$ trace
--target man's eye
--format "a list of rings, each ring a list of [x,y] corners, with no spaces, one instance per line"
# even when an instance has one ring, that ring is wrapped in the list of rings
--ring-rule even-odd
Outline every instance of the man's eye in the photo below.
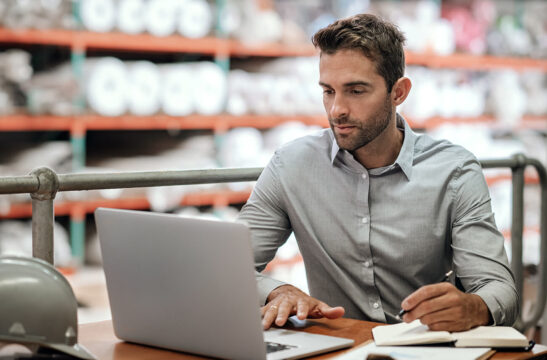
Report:
[[[353,89],[349,92],[352,94],[357,95],[363,94],[365,92],[362,90]]]
[[[324,89],[323,92],[323,94],[328,95],[333,94],[333,91],[329,89]]]

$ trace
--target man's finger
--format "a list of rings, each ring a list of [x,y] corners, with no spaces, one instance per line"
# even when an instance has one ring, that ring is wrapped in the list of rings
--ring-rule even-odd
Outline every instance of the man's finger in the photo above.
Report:
[[[461,331],[461,326],[458,322],[450,321],[441,321],[434,323],[435,324],[428,325],[429,329],[433,331],[451,331],[449,332],[456,331]]]
[[[403,318],[405,322],[409,322],[417,319],[421,319],[425,316],[429,314],[436,313],[443,310],[451,308],[454,304],[450,303],[446,294],[442,294],[442,295],[424,300],[415,306],[412,310],[405,314]]]
[[[423,286],[411,294],[406,298],[402,301],[401,306],[404,310],[411,310],[419,304],[424,301],[428,299],[440,296],[444,294],[450,290],[454,286],[449,283],[439,283],[437,284],[427,285]]]
[[[298,319],[303,320],[307,318],[308,316],[309,310],[309,306],[308,301],[302,300],[304,299],[299,299],[298,302],[296,310],[297,310],[297,315]]]
[[[263,314],[262,324],[264,330],[270,328],[277,316],[278,309],[278,305],[271,305],[269,306],[267,305],[263,308],[267,308]]]
[[[461,320],[461,316],[456,308],[447,307],[437,311],[428,313],[422,316],[418,317],[421,323],[429,326],[436,323],[443,322],[457,322]],[[413,315],[409,313],[408,315]]]
[[[334,319],[339,318],[343,316],[345,312],[344,308],[340,306],[335,307],[331,307],[328,305],[324,303],[320,302],[317,307],[321,315],[329,319]]]
[[[293,310],[293,304],[288,301],[284,301],[280,303],[277,313],[277,316],[275,320],[275,324],[278,326],[283,326],[286,322],[288,318],[291,314],[292,308]]]

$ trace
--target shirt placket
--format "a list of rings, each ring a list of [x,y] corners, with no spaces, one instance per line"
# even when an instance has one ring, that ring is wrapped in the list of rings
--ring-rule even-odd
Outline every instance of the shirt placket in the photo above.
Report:
[[[358,216],[360,220],[359,227],[359,237],[362,241],[361,246],[361,265],[362,281],[368,301],[366,305],[369,315],[373,319],[379,321],[385,321],[385,317],[380,297],[374,285],[374,266],[370,244],[371,224],[371,219],[369,199],[370,183],[370,175],[365,168],[359,176],[361,177],[358,187],[358,192],[357,196],[358,202]]]

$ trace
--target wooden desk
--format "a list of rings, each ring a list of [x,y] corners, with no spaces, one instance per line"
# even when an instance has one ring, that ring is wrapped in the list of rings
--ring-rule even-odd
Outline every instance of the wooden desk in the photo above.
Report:
[[[198,359],[205,359],[202,357],[123,342],[115,337],[111,321],[95,322],[79,326],[79,342],[95,355],[100,360],[115,360],[138,359],[145,360],[160,359],[165,360]],[[372,328],[378,325],[377,323],[348,319],[322,320],[308,320],[307,325],[302,331],[313,333],[337,336],[354,339],[356,346],[368,340],[372,339]],[[547,346],[537,344],[531,352],[497,352],[491,359],[497,360],[510,359],[542,359],[547,358]],[[315,357],[312,359],[329,359],[347,350],[342,350]]]

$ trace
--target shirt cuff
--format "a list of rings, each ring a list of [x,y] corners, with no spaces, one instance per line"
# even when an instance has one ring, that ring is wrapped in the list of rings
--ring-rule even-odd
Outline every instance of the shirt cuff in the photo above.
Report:
[[[493,326],[500,325],[509,326],[513,325],[514,321],[516,320],[516,316],[512,316],[511,314],[505,314],[508,310],[504,308],[503,304],[501,304],[497,296],[492,293],[488,288],[488,286],[481,288],[474,292],[473,293],[481,297],[485,303],[488,309],[493,320],[493,324],[488,324]]]
[[[283,285],[287,284],[281,281],[280,281],[259,273],[256,274],[258,291],[259,295],[259,303],[261,306],[265,305],[268,297],[271,292],[275,289]]]

